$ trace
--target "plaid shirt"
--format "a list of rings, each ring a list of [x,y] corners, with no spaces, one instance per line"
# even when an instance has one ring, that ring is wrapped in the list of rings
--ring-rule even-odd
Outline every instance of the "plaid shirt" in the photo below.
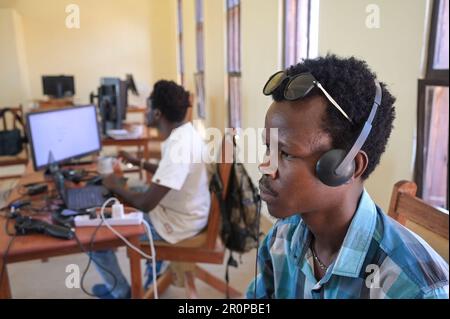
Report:
[[[258,256],[260,273],[256,279],[256,298],[343,298],[448,298],[449,278],[448,264],[422,239],[383,213],[375,204],[365,190],[337,257],[320,281],[315,280],[312,254],[310,249],[311,233],[298,214],[277,222],[263,241]],[[254,298],[254,290],[255,280],[248,287],[247,298]]]

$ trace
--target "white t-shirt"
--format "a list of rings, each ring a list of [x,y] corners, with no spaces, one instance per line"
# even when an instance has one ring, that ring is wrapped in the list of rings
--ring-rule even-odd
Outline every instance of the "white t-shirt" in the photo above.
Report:
[[[161,145],[162,155],[158,168],[152,178],[152,182],[171,189],[150,214],[151,221],[159,235],[168,242],[173,244],[190,237],[196,236],[207,224],[210,207],[210,199],[209,184],[206,164],[202,160],[202,155],[205,145],[201,137],[190,122],[189,122],[173,130],[170,135]]]

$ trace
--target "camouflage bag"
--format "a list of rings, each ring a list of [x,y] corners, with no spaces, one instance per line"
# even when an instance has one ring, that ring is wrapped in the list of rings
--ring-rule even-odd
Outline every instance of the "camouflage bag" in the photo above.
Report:
[[[237,267],[238,263],[233,257],[233,251],[241,254],[247,252],[254,248],[258,248],[260,233],[260,218],[261,200],[257,189],[254,185],[243,164],[234,162],[231,169],[228,189],[224,201],[222,195],[222,186],[219,174],[215,172],[212,177],[210,188],[216,194],[219,201],[222,220],[220,235],[225,247],[230,250],[230,255],[227,264],[225,278],[228,287],[229,277],[229,266]]]
[[[248,252],[252,249],[257,247],[259,237],[260,209],[261,204],[258,192],[245,169],[244,165],[240,163],[233,163],[231,172],[229,188],[225,200],[225,210],[222,214],[222,222],[221,237],[225,246],[232,251],[242,253]]]

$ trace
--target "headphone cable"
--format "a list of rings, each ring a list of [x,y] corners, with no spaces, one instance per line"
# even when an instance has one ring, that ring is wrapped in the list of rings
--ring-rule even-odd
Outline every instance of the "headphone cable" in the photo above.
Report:
[[[258,204],[257,207],[257,219],[258,223],[257,236],[256,241],[257,239],[256,253],[255,264],[254,283],[254,299],[256,299],[257,289],[257,282],[258,262],[259,247],[260,241],[259,242],[260,233],[260,223],[261,203],[261,199],[259,195],[257,195]]]

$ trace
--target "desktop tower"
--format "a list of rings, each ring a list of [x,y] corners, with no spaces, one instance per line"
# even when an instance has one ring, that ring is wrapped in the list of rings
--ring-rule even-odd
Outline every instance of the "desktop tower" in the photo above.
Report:
[[[127,82],[123,81],[118,78],[101,78],[101,85],[98,89],[98,104],[102,122],[102,133],[105,134],[108,130],[115,129],[122,129],[123,120],[126,118],[126,110],[128,102],[127,91]]]

